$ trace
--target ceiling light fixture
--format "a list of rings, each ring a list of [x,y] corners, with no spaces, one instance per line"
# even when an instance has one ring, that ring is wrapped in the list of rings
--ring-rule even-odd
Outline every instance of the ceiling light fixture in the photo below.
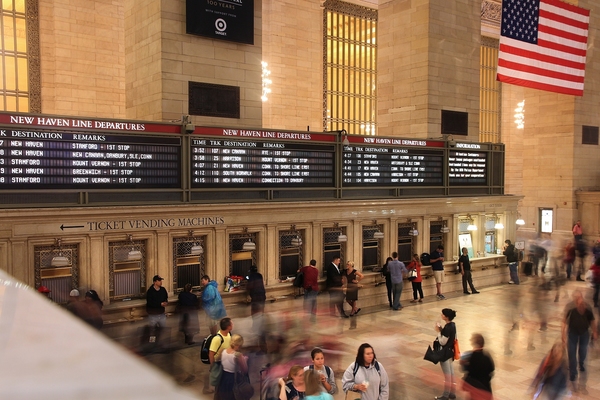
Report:
[[[71,262],[70,261],[67,257],[63,255],[61,245],[61,239],[55,239],[55,244],[58,248],[59,252],[58,256],[54,256],[51,260],[50,266],[55,267],[62,267],[71,266]]]
[[[128,238],[131,243],[131,249],[128,253],[127,258],[128,261],[138,261],[142,259],[142,254],[140,250],[135,249],[132,235],[128,235]]]

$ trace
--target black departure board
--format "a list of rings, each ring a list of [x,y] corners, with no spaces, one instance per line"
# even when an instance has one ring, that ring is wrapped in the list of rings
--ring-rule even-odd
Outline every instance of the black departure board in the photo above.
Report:
[[[482,186],[487,184],[487,153],[483,151],[475,151],[467,149],[449,151],[448,162],[449,185],[480,185]],[[474,146],[481,147],[479,144],[473,145],[469,144],[464,146]]]
[[[389,138],[353,136],[347,136],[348,143],[343,145],[342,169],[342,186],[443,186],[444,157],[443,142]]]
[[[87,132],[76,133],[51,130],[38,131],[33,130],[2,129],[0,133],[0,187],[6,189],[30,189],[34,188],[47,189],[140,188],[181,188],[181,139],[177,137],[165,137],[146,135],[117,135]]]
[[[192,188],[208,188],[232,186],[237,187],[333,187],[335,175],[334,157],[335,145],[278,141],[229,139],[217,138],[193,138],[191,145]]]

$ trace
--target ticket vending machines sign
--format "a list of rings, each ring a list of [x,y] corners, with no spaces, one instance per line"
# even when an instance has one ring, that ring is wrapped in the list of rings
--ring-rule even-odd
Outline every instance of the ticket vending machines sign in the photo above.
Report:
[[[254,0],[208,0],[204,1],[196,0],[186,0],[186,33],[222,40],[248,44],[254,44]]]

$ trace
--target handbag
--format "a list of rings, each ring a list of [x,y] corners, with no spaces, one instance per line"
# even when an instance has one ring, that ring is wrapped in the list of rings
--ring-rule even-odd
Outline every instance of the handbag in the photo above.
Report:
[[[241,372],[237,371],[235,374],[235,381],[233,389],[234,398],[237,400],[249,400],[253,397],[254,393],[254,389],[251,384],[247,373],[245,374]]]
[[[216,387],[219,385],[221,378],[223,370],[223,369],[222,365],[220,361],[216,361],[211,365],[209,373],[209,384],[212,386]]]
[[[410,280],[411,281],[417,278],[417,270],[415,269],[410,269],[407,276],[408,280]]]
[[[353,392],[355,391],[348,390],[346,393],[345,399],[343,400],[361,400],[362,396],[362,394],[358,392]]]
[[[459,339],[455,339],[454,346],[454,360],[459,360],[460,358],[460,352],[458,340]]]
[[[440,344],[437,338],[436,338],[433,343],[433,349],[431,345],[429,345],[424,357],[424,359],[433,363],[436,364],[441,360],[445,352],[443,347]]]

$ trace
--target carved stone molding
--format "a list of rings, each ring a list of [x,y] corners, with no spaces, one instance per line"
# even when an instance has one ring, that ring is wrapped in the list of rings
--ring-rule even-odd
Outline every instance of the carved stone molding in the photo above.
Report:
[[[481,4],[481,19],[482,23],[486,23],[493,26],[500,27],[502,11],[501,1],[497,0],[483,0]]]
[[[34,113],[42,113],[41,94],[41,68],[40,64],[39,9],[39,0],[27,0],[25,12],[26,16],[26,20],[28,64],[29,92],[29,112]]]

